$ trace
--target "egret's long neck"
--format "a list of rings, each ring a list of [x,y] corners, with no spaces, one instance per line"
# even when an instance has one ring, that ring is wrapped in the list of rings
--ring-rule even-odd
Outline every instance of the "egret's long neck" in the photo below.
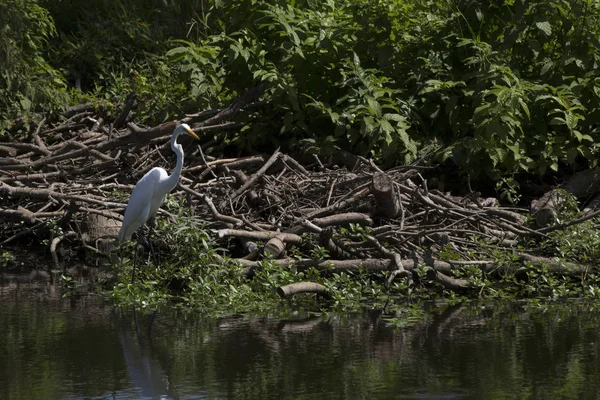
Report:
[[[176,166],[165,182],[165,186],[166,186],[169,192],[174,189],[178,182],[181,174],[183,165],[184,153],[182,147],[177,142],[177,138],[180,134],[174,134],[171,139],[171,149],[175,152],[177,157]]]

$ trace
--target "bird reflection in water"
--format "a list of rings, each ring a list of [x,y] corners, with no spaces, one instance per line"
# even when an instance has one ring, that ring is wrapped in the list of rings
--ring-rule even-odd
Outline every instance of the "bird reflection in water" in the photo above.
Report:
[[[176,400],[180,397],[171,386],[168,373],[163,369],[157,351],[153,348],[151,332],[152,325],[156,316],[156,311],[152,316],[148,330],[144,333],[140,332],[137,313],[134,308],[133,312],[135,324],[135,330],[120,328],[118,335],[123,352],[127,370],[132,382],[133,388],[140,399],[170,399]]]

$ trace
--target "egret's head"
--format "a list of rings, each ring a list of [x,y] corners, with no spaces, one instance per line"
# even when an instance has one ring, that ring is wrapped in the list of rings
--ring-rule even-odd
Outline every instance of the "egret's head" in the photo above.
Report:
[[[190,127],[188,124],[184,123],[183,123],[176,128],[176,129],[180,131],[179,133],[184,133],[198,140],[199,140],[198,136],[195,133]]]

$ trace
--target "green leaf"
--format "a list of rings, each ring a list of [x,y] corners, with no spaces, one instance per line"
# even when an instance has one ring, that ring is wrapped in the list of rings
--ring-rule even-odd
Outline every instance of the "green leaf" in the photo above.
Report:
[[[402,115],[395,113],[387,113],[382,116],[386,119],[386,120],[398,122],[404,121],[406,120]]]
[[[372,133],[375,128],[373,118],[369,117],[367,117],[363,119],[363,123],[361,126],[361,134],[366,135],[368,135]]]
[[[381,119],[380,122],[380,127],[382,131],[389,135],[392,132],[394,132],[394,128],[392,126],[387,120],[383,119]],[[391,140],[390,138],[390,142],[391,144]]]
[[[388,147],[392,142],[393,140],[391,134],[388,132],[386,132],[384,136],[385,142]]]
[[[547,21],[543,21],[541,22],[536,22],[535,25],[547,36],[551,36],[552,32],[552,28],[551,24]]]
[[[555,64],[551,61],[545,63],[542,68],[540,73],[541,73],[542,76],[548,73],[553,66]]]
[[[518,101],[522,109],[529,119],[530,118],[531,118],[528,106],[527,105],[524,100],[520,97],[519,96]]]
[[[353,55],[353,62],[356,69],[360,68],[360,59],[358,55],[354,52]]]
[[[369,107],[369,111],[374,115],[379,116],[381,115],[382,111],[381,107],[379,103],[375,98],[371,97],[367,97],[366,99]]]
[[[520,148],[519,143],[515,143],[509,144],[511,143],[505,145],[514,155],[514,157],[517,161],[520,157]]]

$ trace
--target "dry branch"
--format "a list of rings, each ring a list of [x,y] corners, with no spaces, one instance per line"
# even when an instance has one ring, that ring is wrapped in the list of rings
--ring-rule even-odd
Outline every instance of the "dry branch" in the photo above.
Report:
[[[294,234],[278,232],[266,231],[261,231],[259,232],[242,230],[226,229],[217,230],[217,234],[219,238],[227,237],[231,236],[241,238],[247,238],[259,240],[263,240],[267,241],[273,238],[278,238],[282,241],[294,245],[302,245],[302,238],[299,236]]]
[[[98,200],[90,196],[82,195],[70,195],[61,193],[47,189],[43,189],[23,188],[13,187],[3,182],[0,182],[0,195],[5,195],[11,197],[18,197],[44,200],[55,199],[60,199],[66,201],[72,201],[93,204],[106,207],[125,207],[125,204],[106,201]]]
[[[273,154],[267,161],[251,178],[238,189],[236,191],[232,196],[234,199],[241,195],[244,191],[248,189],[254,182],[266,173],[266,172],[271,166],[278,158],[280,155],[278,148]]]

